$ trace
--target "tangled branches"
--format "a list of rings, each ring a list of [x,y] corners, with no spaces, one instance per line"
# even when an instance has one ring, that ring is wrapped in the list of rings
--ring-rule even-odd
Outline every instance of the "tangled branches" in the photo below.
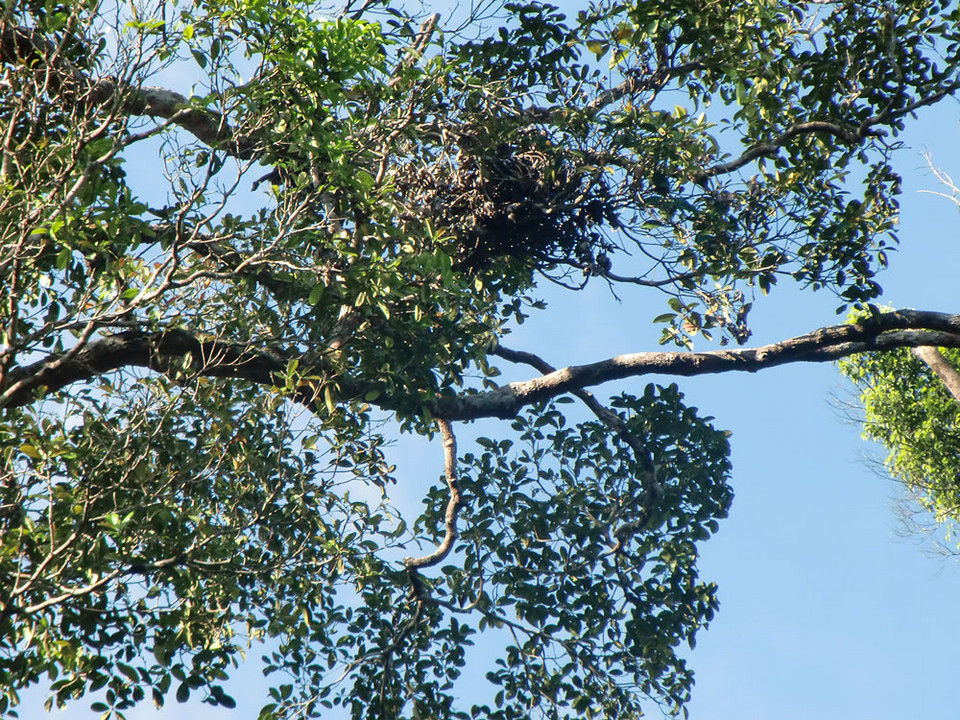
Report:
[[[610,247],[600,230],[603,223],[618,226],[609,188],[596,167],[584,167],[577,159],[541,140],[524,148],[502,144],[492,151],[479,153],[460,147],[455,156],[444,155],[432,162],[412,162],[399,167],[393,179],[402,211],[400,221],[404,229],[415,227],[427,216],[452,243],[451,255],[457,268],[469,273],[488,269],[499,257],[531,262],[541,271],[560,264],[592,269]]]

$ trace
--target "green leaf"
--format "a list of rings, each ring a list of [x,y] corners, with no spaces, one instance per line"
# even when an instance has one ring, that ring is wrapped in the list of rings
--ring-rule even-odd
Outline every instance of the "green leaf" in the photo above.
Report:
[[[609,49],[609,43],[600,39],[590,39],[585,42],[585,44],[588,50],[596,55],[597,59],[601,58]]]

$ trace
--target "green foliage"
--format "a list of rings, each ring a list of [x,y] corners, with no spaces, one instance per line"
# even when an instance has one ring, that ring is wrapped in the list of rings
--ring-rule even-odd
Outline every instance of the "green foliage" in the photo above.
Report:
[[[478,439],[482,454],[466,453],[460,482],[466,497],[457,557],[436,579],[422,579],[428,601],[421,617],[395,596],[355,611],[352,632],[376,632],[373,648],[360,637],[351,639],[377,660],[359,668],[355,682],[332,701],[376,709],[391,717],[400,708],[388,705],[407,695],[415,713],[442,712],[456,718],[449,694],[463,669],[469,639],[494,627],[510,635],[504,653],[487,676],[496,689],[491,704],[471,708],[470,717],[527,718],[532,712],[555,718],[571,711],[586,717],[640,717],[642,697],[650,697],[676,711],[688,697],[693,678],[677,651],[682,643],[693,645],[695,632],[712,618],[717,605],[715,585],[698,580],[696,543],[712,535],[733,498],[727,483],[729,470],[727,437],[683,405],[677,387],[660,388],[649,385],[643,397],[621,396],[613,401],[633,434],[646,440],[656,465],[663,496],[652,512],[640,479],[645,472],[631,449],[597,421],[570,426],[556,404],[535,408],[512,424],[518,440]],[[447,495],[437,488],[426,497],[427,510],[417,523],[427,541],[441,538]],[[398,631],[412,615],[419,622],[408,636]],[[327,669],[320,665],[315,684]]]
[[[860,355],[840,362],[840,371],[857,385],[864,410],[864,437],[882,444],[889,450],[886,465],[892,476],[903,483],[912,498],[941,524],[949,528],[955,526],[960,499],[960,405],[925,363],[907,349],[889,353]],[[960,366],[960,352],[954,349],[941,349],[942,353],[954,367]]]
[[[285,632],[285,614],[329,607],[338,576],[372,547],[367,535],[379,536],[384,518],[331,489],[348,477],[390,480],[377,439],[364,438],[361,427],[342,427],[336,435],[339,452],[349,453],[350,462],[338,460],[334,451],[299,450],[288,412],[272,398],[205,380],[189,391],[175,386],[145,387],[133,397],[126,388],[121,402],[109,382],[69,400],[53,415],[77,419],[60,426],[50,417],[25,416],[2,427],[5,455],[2,575],[6,581],[0,643],[0,670],[9,693],[47,673],[56,704],[106,686],[109,709],[122,711],[148,695],[160,706],[172,688],[180,702],[199,689],[207,703],[233,706],[220,687],[249,640]],[[175,415],[163,399],[177,399]]]
[[[222,687],[251,645],[262,649],[273,686],[260,718],[311,717],[337,705],[358,717],[638,717],[647,701],[681,713],[693,680],[679,653],[717,609],[715,587],[696,574],[697,545],[715,532],[731,501],[727,439],[683,403],[675,386],[620,396],[583,423],[555,403],[466,412],[489,395],[509,326],[546,307],[535,299],[544,280],[577,290],[592,282],[664,293],[664,341],[688,345],[699,335],[743,343],[752,301],[786,278],[835,292],[844,304],[870,301],[892,242],[899,188],[891,157],[905,118],[957,90],[960,11],[950,2],[724,3],[702,0],[594,4],[571,19],[547,3],[504,3],[487,18],[423,18],[382,0],[331,9],[306,0],[214,0],[110,4],[27,0],[7,5],[0,28],[0,652],[0,714],[13,713],[20,690],[48,681],[55,705],[91,695],[94,709],[118,716],[144,699],[235,704]],[[461,454],[463,506],[452,510],[449,489],[428,489],[424,512],[408,517],[392,505],[388,439],[405,430],[431,439],[443,407],[515,423]],[[503,645],[485,705],[458,707],[469,647],[483,634]],[[402,556],[450,538],[450,513],[461,534],[442,568],[405,566]],[[942,432],[918,425],[909,438],[929,459],[950,455]],[[923,395],[931,419],[949,410]],[[920,477],[905,454],[897,468]]]
[[[646,471],[628,446],[599,421],[570,426],[558,405],[537,408],[513,423],[518,441],[480,439],[481,455],[466,454],[462,483],[469,499],[463,514],[463,563],[443,568],[444,582],[431,590],[456,608],[475,607],[482,614],[477,630],[490,626],[511,630],[512,642],[487,678],[499,688],[492,706],[473,711],[474,717],[523,718],[535,707],[546,717],[562,716],[565,708],[585,717],[639,717],[642,713],[637,690],[676,712],[688,697],[693,678],[677,651],[682,642],[693,645],[695,632],[712,618],[717,605],[715,585],[698,580],[696,544],[715,532],[731,501],[727,438],[682,404],[677,387],[659,388],[650,384],[641,398],[624,395],[612,400],[633,435],[644,439],[656,466],[662,497],[653,510],[641,479]],[[427,528],[441,528],[443,497],[435,491],[427,500],[429,509],[422,519]]]

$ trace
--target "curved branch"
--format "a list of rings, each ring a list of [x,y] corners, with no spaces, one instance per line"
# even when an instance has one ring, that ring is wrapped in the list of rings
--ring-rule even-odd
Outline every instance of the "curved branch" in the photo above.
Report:
[[[462,498],[457,477],[457,453],[456,440],[449,422],[441,419],[438,423],[443,443],[445,463],[445,476],[449,490],[449,498],[445,514],[445,535],[440,545],[430,554],[417,558],[409,557],[404,559],[404,564],[409,573],[421,568],[435,565],[444,560],[449,554],[458,536],[457,521]]]
[[[645,496],[641,502],[646,511],[645,520],[649,518],[662,493],[662,489],[657,477],[655,464],[648,450],[636,435],[632,433],[626,423],[620,415],[606,407],[595,398],[592,393],[584,389],[577,389],[572,393],[585,404],[597,418],[615,432],[632,451],[638,463],[644,470],[641,479]],[[527,352],[512,350],[499,345],[492,354],[512,362],[530,365],[544,374],[556,372],[555,368],[535,354]]]
[[[881,123],[888,123],[892,119],[900,118],[911,114],[924,107],[932,105],[960,90],[960,78],[952,82],[946,83],[934,91],[894,111],[886,111],[872,116],[865,121],[860,130],[861,135],[867,134],[870,128]]]
[[[817,133],[831,135],[850,145],[859,144],[867,136],[878,135],[880,131],[872,130],[866,125],[860,132],[847,130],[833,123],[822,121],[812,121],[793,125],[779,136],[767,143],[753,146],[738,157],[730,161],[713,165],[694,177],[694,182],[700,184],[713,177],[734,172],[755,160],[764,157],[771,157],[779,153],[780,149],[795,137]]]
[[[894,111],[885,111],[872,116],[866,120],[855,130],[848,130],[834,123],[823,121],[812,121],[793,125],[780,135],[769,142],[753,146],[738,157],[727,162],[715,164],[693,177],[695,183],[702,184],[709,178],[733,172],[762,157],[771,157],[777,155],[782,147],[795,137],[812,134],[822,134],[831,135],[848,145],[858,145],[869,137],[879,137],[885,135],[885,131],[876,127],[882,124],[888,124],[893,120],[913,113],[923,107],[929,106],[954,93],[960,88],[960,79],[947,83],[907,105]]]

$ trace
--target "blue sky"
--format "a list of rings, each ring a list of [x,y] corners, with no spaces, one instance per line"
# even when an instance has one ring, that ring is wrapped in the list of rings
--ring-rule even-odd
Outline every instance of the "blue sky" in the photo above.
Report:
[[[834,399],[850,392],[832,365],[796,365],[761,372],[677,380],[689,403],[716,417],[715,425],[732,431],[735,502],[718,535],[702,546],[701,575],[720,584],[721,611],[688,657],[698,676],[689,715],[695,720],[846,720],[850,718],[952,720],[960,714],[954,655],[960,640],[957,599],[960,595],[960,560],[930,557],[928,542],[901,536],[895,504],[901,490],[864,460],[864,454],[880,452],[859,439],[859,428],[846,422]],[[891,257],[891,269],[880,277],[886,303],[901,307],[960,312],[958,208],[945,199],[919,192],[940,189],[921,154],[927,149],[938,165],[960,177],[960,106],[950,100],[911,125],[896,161],[905,180],[900,251]],[[508,345],[535,351],[557,366],[656,348],[657,331],[648,321],[661,310],[647,296],[626,294],[619,304],[598,284],[584,293],[551,297],[551,310],[519,328]],[[837,322],[835,297],[782,286],[769,298],[758,298],[751,320],[754,333],[750,345],[771,342]],[[157,713],[148,704],[128,714],[130,718],[234,719],[254,717],[262,701],[264,684],[255,665],[239,673],[231,688],[241,705],[232,713],[193,703]],[[440,452],[400,447],[398,502],[419,501],[403,493],[423,488],[424,468],[432,478],[440,471]],[[62,720],[98,717],[83,702],[50,716]],[[19,710],[22,718],[42,717],[40,695],[30,692]],[[598,395],[613,394],[621,387],[642,388],[645,379],[606,387]],[[461,453],[472,449],[461,439]]]

